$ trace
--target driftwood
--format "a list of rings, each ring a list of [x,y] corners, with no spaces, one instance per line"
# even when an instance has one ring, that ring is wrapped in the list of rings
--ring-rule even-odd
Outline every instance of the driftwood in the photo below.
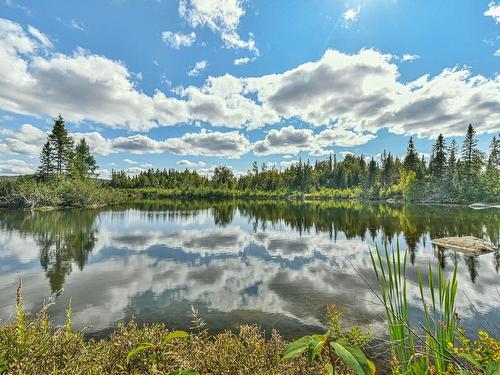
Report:
[[[463,253],[467,255],[479,255],[488,253],[493,252],[498,249],[494,245],[489,242],[482,239],[471,236],[465,236],[461,237],[448,237],[435,239],[431,241],[434,244],[443,247],[447,249],[455,250]]]
[[[475,203],[468,206],[473,209],[481,209],[496,208],[500,208],[500,204],[491,204],[479,203]]]

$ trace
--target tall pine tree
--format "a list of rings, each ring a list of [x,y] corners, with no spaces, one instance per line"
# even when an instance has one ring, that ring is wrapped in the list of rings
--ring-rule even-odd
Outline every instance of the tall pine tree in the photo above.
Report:
[[[446,147],[443,135],[440,133],[433,146],[432,153],[433,157],[432,159],[432,163],[430,166],[430,172],[433,179],[438,182],[442,181],[445,174],[446,168]]]
[[[65,174],[70,172],[71,165],[73,154],[73,139],[69,136],[64,120],[60,114],[59,117],[55,122],[52,130],[49,135],[49,139],[52,155],[52,160],[54,164],[54,172],[60,175]]]
[[[417,172],[417,169],[419,164],[419,160],[418,155],[415,148],[412,137],[410,137],[408,144],[407,151],[403,161],[403,165],[406,171],[410,171]]]
[[[53,172],[53,165],[51,145],[48,140],[44,145],[41,152],[40,157],[40,164],[37,171],[37,178],[41,180],[46,180]]]
[[[90,150],[85,138],[82,138],[75,148],[72,161],[71,173],[74,177],[79,178],[83,178],[94,177],[97,166],[96,161],[94,157],[90,152]]]

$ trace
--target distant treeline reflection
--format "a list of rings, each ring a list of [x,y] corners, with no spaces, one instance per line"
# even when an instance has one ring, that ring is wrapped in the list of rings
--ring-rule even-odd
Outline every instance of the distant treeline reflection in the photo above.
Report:
[[[62,289],[66,276],[72,272],[74,267],[83,270],[97,242],[99,233],[99,216],[105,213],[114,216],[127,215],[127,210],[133,210],[140,214],[140,220],[146,222],[157,221],[166,223],[181,218],[195,217],[202,211],[208,211],[217,227],[230,225],[238,214],[250,222],[255,232],[281,223],[300,233],[327,233],[333,242],[341,235],[348,239],[377,240],[393,244],[401,237],[406,243],[413,264],[419,242],[439,237],[469,235],[487,239],[498,246],[500,242],[500,211],[495,209],[477,211],[461,206],[429,205],[399,205],[353,201],[319,201],[315,202],[231,200],[215,201],[167,200],[163,201],[144,201],[139,204],[109,207],[104,210],[94,209],[68,210],[41,212],[9,211],[0,212],[0,230],[17,231],[20,235],[33,238],[39,248],[41,265],[45,272],[54,294]],[[478,263],[475,257],[464,257],[472,280],[476,279]],[[454,254],[446,255],[442,250],[434,249],[441,266],[445,267],[447,258],[453,258]],[[497,274],[500,269],[500,252],[493,257]]]

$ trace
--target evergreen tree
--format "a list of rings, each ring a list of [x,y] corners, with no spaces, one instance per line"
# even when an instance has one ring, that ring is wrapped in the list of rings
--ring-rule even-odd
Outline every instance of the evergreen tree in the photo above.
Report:
[[[445,174],[446,168],[446,147],[443,135],[440,133],[433,146],[432,153],[433,157],[432,160],[432,164],[429,165],[431,176],[437,181],[441,182]]]
[[[484,176],[486,191],[489,196],[490,200],[496,201],[500,199],[500,138],[497,139],[495,135],[490,144],[490,154],[488,160],[486,171]]]
[[[44,145],[41,152],[40,157],[40,165],[37,171],[37,177],[42,180],[46,180],[53,172],[53,168],[52,153],[51,146],[48,140]]]
[[[378,169],[377,164],[373,157],[372,157],[369,163],[368,162],[366,184],[368,188],[373,186],[375,185],[377,173]]]
[[[90,152],[90,150],[85,138],[82,138],[75,148],[72,162],[72,166],[71,171],[73,176],[77,178],[83,178],[94,177],[97,166],[96,161],[94,157]]]
[[[59,117],[55,122],[52,130],[49,136],[49,140],[52,153],[52,158],[54,165],[54,171],[58,174],[65,174],[70,171],[73,154],[73,140],[68,134],[64,120],[60,114]]]
[[[412,137],[410,137],[408,144],[407,151],[403,161],[403,165],[406,171],[412,171],[417,172],[419,161],[418,155],[415,148]]]
[[[462,147],[461,165],[463,170],[464,182],[462,186],[463,190],[463,194],[468,200],[478,196],[482,187],[478,181],[483,163],[483,155],[477,148],[477,141],[475,137],[475,131],[472,125],[469,124],[465,138]]]

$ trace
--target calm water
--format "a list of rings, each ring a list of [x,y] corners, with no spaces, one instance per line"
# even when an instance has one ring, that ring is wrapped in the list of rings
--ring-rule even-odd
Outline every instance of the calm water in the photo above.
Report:
[[[458,263],[460,315],[466,328],[500,326],[500,256],[499,252],[474,258],[434,248],[430,239],[444,236],[471,235],[487,239],[498,245],[500,236],[500,210],[493,209],[478,211],[463,207],[373,204],[354,202],[315,202],[307,204],[258,202],[192,202],[170,201],[95,210],[73,210],[46,212],[0,211],[0,320],[13,317],[16,283],[19,278],[23,279],[25,304],[31,310],[38,311],[44,300],[54,295],[55,304],[48,310],[58,325],[63,323],[65,306],[71,296],[74,312],[74,326],[94,336],[106,334],[116,323],[135,316],[139,322],[164,322],[173,328],[188,328],[191,324],[190,305],[196,306],[212,331],[236,327],[243,323],[258,323],[268,330],[278,328],[289,338],[314,330],[323,324],[324,305],[334,303],[344,308],[348,324],[370,325],[377,331],[383,322],[383,313],[365,281],[375,286],[369,256],[369,248],[386,243],[393,248],[409,249],[411,264],[409,274],[411,285],[416,283],[415,268],[427,269],[428,262],[448,272]],[[418,306],[419,296],[415,288],[409,290],[412,306]],[[412,308],[413,317],[419,314],[418,308]]]

